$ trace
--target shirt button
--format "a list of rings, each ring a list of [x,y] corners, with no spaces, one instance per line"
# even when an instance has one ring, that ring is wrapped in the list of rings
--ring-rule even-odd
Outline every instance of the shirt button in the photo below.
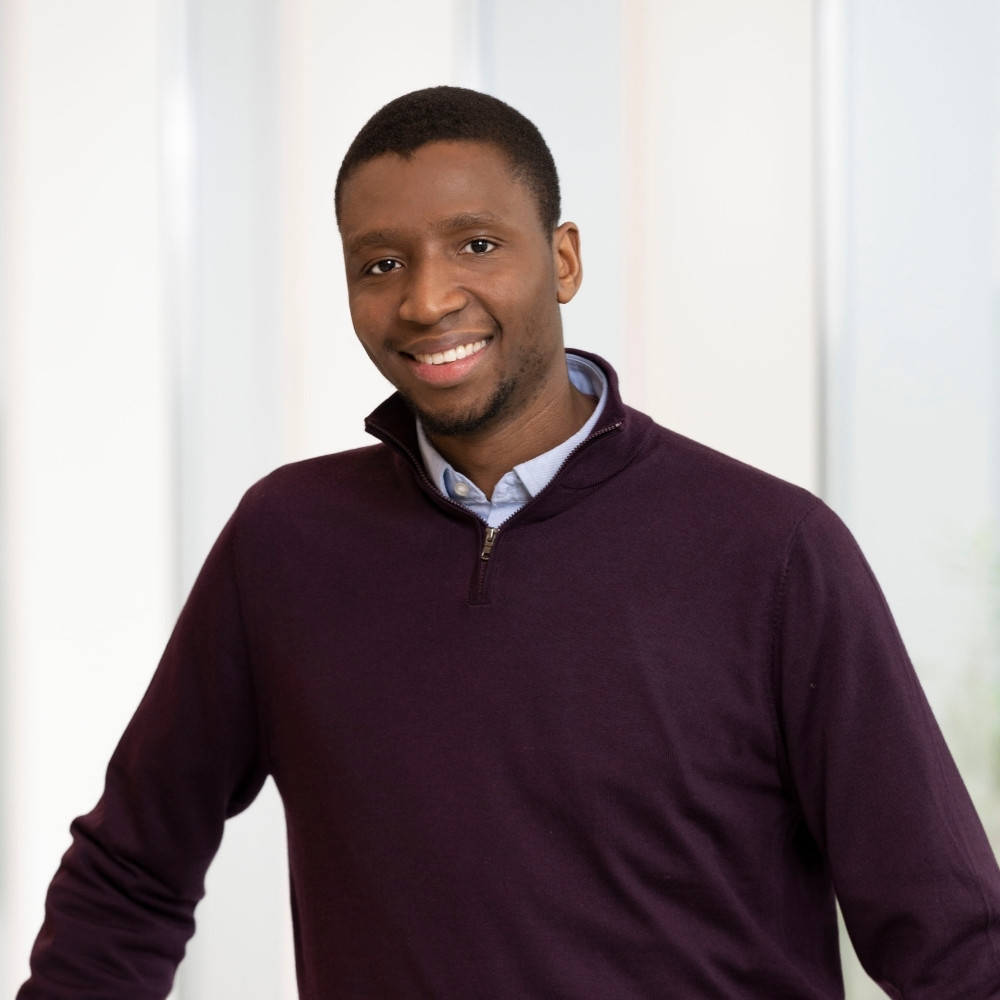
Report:
[[[459,496],[464,498],[468,496],[470,492],[470,486],[465,482],[461,481],[457,481],[454,486],[454,492]]]

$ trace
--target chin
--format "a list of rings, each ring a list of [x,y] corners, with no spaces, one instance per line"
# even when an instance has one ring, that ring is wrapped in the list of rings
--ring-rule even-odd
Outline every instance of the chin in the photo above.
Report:
[[[422,408],[404,393],[403,397],[421,422],[426,433],[432,436],[451,437],[475,434],[485,429],[507,410],[517,387],[517,380],[512,378],[500,383],[483,406],[462,411],[429,411]]]

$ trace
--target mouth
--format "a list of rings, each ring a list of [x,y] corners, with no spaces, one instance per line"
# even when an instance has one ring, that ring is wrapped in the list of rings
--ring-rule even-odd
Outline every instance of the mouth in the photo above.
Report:
[[[445,351],[428,354],[415,353],[411,355],[416,361],[422,364],[435,366],[452,363],[478,353],[485,348],[488,339],[482,339],[473,343],[461,345]]]
[[[432,387],[445,388],[460,384],[482,361],[483,357],[487,354],[493,338],[486,337],[469,343],[461,343],[442,351],[437,351],[428,353],[408,352],[404,354],[408,361],[409,370],[416,379]],[[415,347],[432,345],[414,344]]]

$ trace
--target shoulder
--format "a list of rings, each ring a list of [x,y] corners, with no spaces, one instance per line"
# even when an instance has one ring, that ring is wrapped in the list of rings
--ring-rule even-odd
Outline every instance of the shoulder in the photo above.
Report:
[[[378,444],[295,462],[278,468],[251,486],[242,498],[235,516],[237,523],[247,526],[267,522],[335,516],[338,510],[354,508],[372,503],[374,498],[393,489],[398,473],[392,454],[385,445]]]
[[[673,516],[710,527],[716,534],[755,533],[789,540],[803,521],[837,519],[820,499],[809,491],[650,421],[644,449],[634,464],[634,474],[639,482],[648,483],[647,489],[656,493]]]

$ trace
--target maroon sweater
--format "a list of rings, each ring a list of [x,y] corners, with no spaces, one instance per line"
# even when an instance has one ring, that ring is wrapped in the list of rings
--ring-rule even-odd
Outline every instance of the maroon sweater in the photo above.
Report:
[[[151,1000],[167,994],[226,818],[247,806],[270,773],[286,806],[299,983],[303,1000],[649,1000],[653,998],[787,1000],[842,997],[833,890],[865,966],[894,998],[1000,998],[1000,874],[869,569],[844,526],[814,497],[676,435],[620,403],[611,371],[612,393],[597,428],[542,493],[505,524],[484,559],[484,525],[431,487],[419,462],[412,420],[395,396],[373,414],[368,428],[387,443],[284,467],[252,488],[208,557],[145,699],[113,757],[102,802],[73,826],[74,843],[54,879],[23,1000]]]

